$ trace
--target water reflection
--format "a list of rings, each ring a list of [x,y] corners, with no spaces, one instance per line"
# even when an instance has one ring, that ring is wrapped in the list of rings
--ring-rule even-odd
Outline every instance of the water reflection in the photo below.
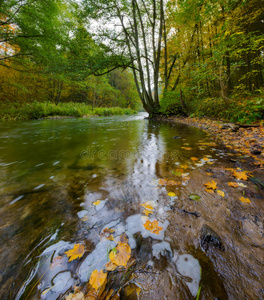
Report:
[[[1,156],[0,174],[1,178],[0,189],[1,205],[0,216],[0,237],[2,242],[0,263],[1,267],[1,299],[9,294],[18,299],[27,295],[31,298],[39,298],[41,293],[43,298],[56,299],[58,295],[68,290],[70,286],[86,280],[94,268],[101,268],[105,264],[108,250],[116,246],[116,242],[100,239],[100,232],[106,228],[115,229],[114,237],[118,241],[119,235],[126,231],[131,248],[135,249],[137,257],[146,263],[154,257],[158,258],[168,252],[176,265],[182,258],[175,253],[166,237],[166,229],[170,226],[169,213],[180,195],[181,191],[188,182],[187,178],[198,166],[189,164],[184,179],[180,174],[178,186],[164,186],[159,184],[159,179],[176,180],[173,173],[178,165],[188,163],[192,155],[200,157],[207,155],[216,158],[214,150],[201,148],[199,142],[208,138],[206,134],[199,130],[181,125],[149,122],[142,116],[118,117],[78,120],[73,119],[7,123],[1,126],[0,137],[4,148],[0,149]],[[84,243],[87,251],[82,260],[69,263],[63,253],[71,248],[74,243]],[[154,209],[148,220],[152,221],[157,220],[162,228],[158,235],[143,227],[147,219],[140,204],[150,202]],[[192,295],[196,294],[200,271],[196,271],[194,280],[195,288],[191,283],[189,288]],[[62,257],[57,265],[52,267],[55,257]],[[174,197],[168,197],[169,190],[178,194]],[[189,257],[198,270],[197,261]],[[188,152],[183,148],[189,147]],[[98,205],[93,204],[99,200]]]

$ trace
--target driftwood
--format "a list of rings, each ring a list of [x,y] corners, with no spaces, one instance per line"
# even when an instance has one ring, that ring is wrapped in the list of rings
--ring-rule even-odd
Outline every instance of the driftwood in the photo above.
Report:
[[[236,123],[235,125],[236,125],[243,128],[257,127],[261,127],[260,126],[259,124],[251,124],[253,125],[247,124],[240,124]]]

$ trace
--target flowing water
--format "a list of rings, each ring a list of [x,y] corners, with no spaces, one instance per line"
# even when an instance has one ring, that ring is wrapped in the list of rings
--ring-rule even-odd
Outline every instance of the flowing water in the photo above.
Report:
[[[121,116],[79,119],[41,120],[35,121],[0,123],[0,237],[1,241],[0,272],[0,299],[56,299],[70,291],[72,286],[86,282],[94,269],[102,270],[107,260],[107,252],[115,246],[115,242],[100,238],[100,234],[106,227],[115,230],[113,234],[116,240],[123,232],[127,234],[133,257],[138,260],[137,284],[141,287],[140,294],[120,295],[125,299],[195,299],[200,286],[200,299],[263,299],[263,233],[262,212],[257,208],[262,200],[255,194],[256,201],[253,205],[244,207],[239,202],[204,192],[203,183],[210,181],[213,166],[218,171],[218,183],[224,185],[227,179],[222,175],[220,168],[229,166],[228,154],[203,131],[180,124],[155,122],[144,119],[145,113],[134,116]],[[224,247],[201,247],[201,231],[205,223],[220,235]],[[153,213],[148,216],[151,221],[156,220],[162,229],[158,234],[147,230],[144,225],[148,221],[141,205],[146,202],[153,207]],[[85,244],[86,252],[81,259],[70,262],[64,253],[77,243]],[[202,199],[196,201],[188,199],[191,193],[198,194]],[[53,263],[56,257],[60,258],[59,262]]]

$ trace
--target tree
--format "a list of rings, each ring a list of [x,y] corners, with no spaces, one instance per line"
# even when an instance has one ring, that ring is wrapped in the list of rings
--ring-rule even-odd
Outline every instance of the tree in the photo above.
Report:
[[[112,68],[121,67],[126,68],[128,67],[132,69],[135,82],[139,96],[146,111],[152,114],[158,113],[160,107],[159,102],[160,63],[166,28],[165,23],[165,19],[164,4],[163,0],[156,1],[154,0],[143,0],[121,1],[114,0],[108,1],[85,1],[86,5],[86,9],[92,17],[96,19],[98,23],[98,28],[101,23],[100,31],[97,35],[97,40],[104,44],[108,51],[111,58],[115,57],[120,58],[116,60],[117,64]]]

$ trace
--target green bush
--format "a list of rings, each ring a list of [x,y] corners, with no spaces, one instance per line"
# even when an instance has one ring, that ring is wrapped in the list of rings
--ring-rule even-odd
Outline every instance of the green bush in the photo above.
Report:
[[[161,109],[160,110],[161,113],[167,115],[186,116],[187,116],[187,113],[186,108],[183,107],[180,101],[180,92],[178,91],[173,92],[169,91],[166,91],[162,97],[161,101],[160,102]]]
[[[259,91],[259,96],[249,96],[234,94],[230,99],[216,98],[200,98],[192,94],[188,94],[186,89],[183,94],[186,95],[186,100],[185,107],[182,106],[180,100],[180,95],[179,91],[171,92],[167,92],[162,96],[160,112],[165,115],[169,115],[184,116],[188,115],[200,117],[207,117],[239,123],[244,123],[249,124],[260,121],[264,119],[264,102],[263,91]]]

